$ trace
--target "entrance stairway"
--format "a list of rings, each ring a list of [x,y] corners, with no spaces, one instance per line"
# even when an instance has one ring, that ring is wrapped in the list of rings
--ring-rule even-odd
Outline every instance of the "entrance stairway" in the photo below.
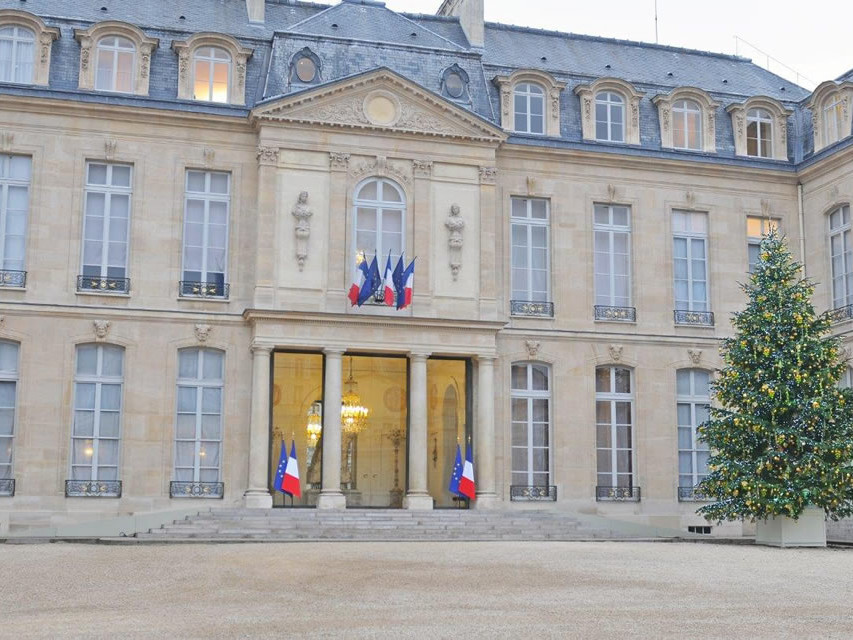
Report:
[[[571,514],[547,511],[497,511],[453,510],[415,511],[379,509],[351,509],[343,511],[324,511],[313,509],[274,509],[268,510],[224,508],[206,511],[132,537],[138,542],[271,542],[352,540],[367,541],[518,540],[522,541],[631,539],[660,538],[660,533],[640,528],[626,530],[617,523],[585,522]]]

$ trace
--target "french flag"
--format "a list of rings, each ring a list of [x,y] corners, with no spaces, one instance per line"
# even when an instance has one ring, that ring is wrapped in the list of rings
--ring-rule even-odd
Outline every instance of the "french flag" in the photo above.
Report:
[[[348,294],[348,298],[351,302],[351,306],[355,306],[358,302],[359,296],[362,284],[368,276],[368,272],[366,260],[362,255],[358,255],[356,268],[353,274],[353,280]]]
[[[394,292],[395,288],[393,278],[393,272],[390,252],[389,252],[384,275],[384,301],[387,306],[392,306],[394,303]]]
[[[466,456],[461,479],[459,482],[459,493],[471,500],[476,500],[476,493],[474,477],[474,469],[471,449],[470,445],[466,447]]]
[[[400,310],[405,308],[411,304],[413,296],[413,288],[415,264],[415,258],[403,272],[401,280],[403,285],[403,289],[400,293],[403,295],[398,296],[397,305],[397,309]]]
[[[295,441],[292,441],[292,445],[290,455],[288,459],[282,482],[281,488],[282,492],[286,493],[294,497],[301,497],[301,488],[299,476],[298,464],[296,456]]]

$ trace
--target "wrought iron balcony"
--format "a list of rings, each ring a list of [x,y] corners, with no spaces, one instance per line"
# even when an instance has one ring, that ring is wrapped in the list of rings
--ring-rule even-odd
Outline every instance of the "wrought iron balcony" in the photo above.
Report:
[[[27,271],[4,270],[0,270],[0,286],[4,287],[21,288],[26,287]]]
[[[844,321],[853,318],[853,304],[832,309],[828,312],[828,316],[833,323]]]
[[[130,279],[126,278],[115,278],[95,276],[88,276],[80,275],[77,279],[77,291],[82,292],[113,293],[128,293],[130,289]]]
[[[682,325],[705,326],[715,326],[714,312],[703,311],[674,310],[674,318],[675,324]]]
[[[228,298],[230,290],[230,284],[213,283],[193,281],[179,281],[179,293],[181,297],[217,298],[224,299]]]
[[[14,496],[15,492],[15,479],[0,479],[0,496],[5,497],[10,497]]]
[[[612,306],[594,305],[594,319],[600,321],[635,322],[636,322],[636,309],[633,307],[616,307]]]
[[[701,491],[696,487],[680,487],[678,489],[678,500],[688,502],[706,502],[713,501],[713,498]]]
[[[553,302],[541,302],[531,301],[511,300],[511,315],[516,316],[545,317],[554,317],[554,307]]]
[[[529,502],[548,501],[557,501],[557,486],[538,486],[510,485],[510,497],[511,501]]]
[[[640,502],[641,494],[640,487],[624,487],[596,486],[596,501]]]
[[[65,497],[97,497],[120,498],[122,493],[122,481],[86,480],[66,480],[65,487]]]
[[[224,496],[224,483],[220,482],[196,482],[172,481],[170,484],[170,498],[203,498],[222,499]]]

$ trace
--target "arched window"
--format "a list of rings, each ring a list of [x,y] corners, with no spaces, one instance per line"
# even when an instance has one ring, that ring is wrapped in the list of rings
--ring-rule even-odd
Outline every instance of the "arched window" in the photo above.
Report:
[[[601,92],[596,95],[595,105],[596,121],[596,139],[600,141],[625,142],[625,116],[624,99],[616,92]]]
[[[747,155],[754,157],[773,158],[772,139],[773,118],[770,112],[764,109],[754,108],[747,111]]]
[[[844,205],[831,212],[829,217],[830,250],[832,285],[833,307],[837,309],[853,303],[853,246],[851,236],[850,205]]]
[[[354,255],[369,257],[375,254],[384,259],[389,253],[395,261],[405,250],[405,215],[406,205],[405,196],[401,188],[391,180],[380,178],[371,178],[357,188],[354,199],[355,211],[355,238]]]
[[[632,489],[635,485],[633,463],[633,427],[634,423],[632,370],[623,367],[605,366],[596,369],[596,436],[597,458],[597,496],[606,498],[615,495],[624,498],[624,493],[613,494],[610,489]]]
[[[17,25],[7,25],[0,28],[0,81],[27,84],[33,83],[33,76],[35,49],[35,34],[31,29]]]
[[[549,486],[551,481],[551,392],[549,367],[545,364],[527,363],[512,364],[511,376],[512,456],[512,486]]]
[[[673,130],[673,147],[678,149],[693,150],[702,150],[702,129],[701,125],[702,111],[698,103],[692,100],[677,100],[672,106]]]
[[[710,455],[708,446],[699,440],[698,427],[708,419],[710,400],[710,375],[707,371],[695,369],[685,369],[676,371],[677,383],[677,411],[679,494],[679,499],[694,499],[694,487],[708,475],[708,459]]]
[[[220,478],[221,458],[224,369],[224,352],[212,349],[188,348],[178,351],[176,440],[174,478],[177,482],[196,483],[218,483]],[[211,495],[201,490],[197,492],[206,495]]]
[[[95,89],[99,90],[126,93],[133,93],[135,60],[136,48],[132,41],[122,36],[105,36],[98,41],[97,50]]]
[[[12,495],[12,482],[2,482],[12,480],[12,468],[16,419],[19,346],[15,343],[0,340],[0,495]]]
[[[72,439],[71,480],[90,480],[115,481],[119,479],[119,458],[122,406],[123,365],[124,349],[118,346],[102,344],[86,344],[77,346]]]
[[[521,133],[544,134],[545,94],[543,89],[538,85],[531,83],[518,83],[514,89],[514,130]]]
[[[216,47],[200,47],[194,51],[194,100],[222,103],[228,103],[230,78],[231,74],[231,57],[226,50]]]
[[[823,111],[825,145],[832,144],[845,136],[846,132],[843,131],[844,116],[843,111],[843,102],[842,97],[838,94],[834,94],[827,99],[824,104]]]

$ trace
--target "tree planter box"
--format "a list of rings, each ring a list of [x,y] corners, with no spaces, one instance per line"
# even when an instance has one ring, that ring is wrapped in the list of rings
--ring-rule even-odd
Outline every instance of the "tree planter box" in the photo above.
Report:
[[[823,509],[816,507],[807,507],[796,521],[792,518],[786,517],[775,517],[757,521],[756,532],[756,543],[769,546],[784,547],[826,547],[826,532],[825,517]]]

